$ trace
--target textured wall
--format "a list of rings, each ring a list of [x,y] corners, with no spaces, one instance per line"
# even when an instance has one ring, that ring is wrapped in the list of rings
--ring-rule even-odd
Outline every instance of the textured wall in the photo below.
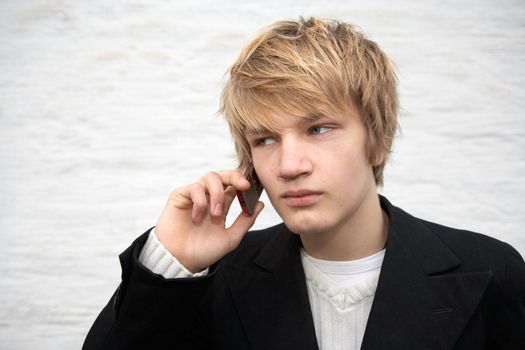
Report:
[[[355,1],[224,1],[220,7],[212,0],[195,2],[134,0],[130,1],[5,1],[0,1],[0,219],[2,247],[0,258],[0,340],[2,349],[78,349],[91,323],[118,283],[120,272],[116,256],[138,235],[154,224],[170,190],[193,180],[206,171],[232,168],[235,164],[233,149],[224,123],[215,116],[224,73],[248,38],[259,28],[279,19],[311,15],[347,20],[358,24],[392,56],[398,67],[401,92],[403,135],[398,139],[382,192],[394,203],[419,216],[445,224],[479,231],[510,242],[524,255],[525,241],[521,232],[525,220],[520,208],[525,192],[523,174],[525,170],[525,123],[521,113],[525,108],[525,11],[521,1],[398,1],[394,7],[386,0],[373,2]],[[264,227],[279,220],[268,206],[255,227]]]

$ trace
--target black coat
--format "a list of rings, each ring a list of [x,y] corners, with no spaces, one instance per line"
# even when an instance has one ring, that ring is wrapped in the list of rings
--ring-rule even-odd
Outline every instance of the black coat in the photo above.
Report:
[[[149,271],[138,262],[138,255],[147,238],[147,233],[136,240],[120,257],[122,268],[122,283],[91,329],[85,342],[85,349],[318,349],[299,251],[301,241],[282,224],[267,229],[248,233],[238,248],[219,263],[208,276],[191,279],[166,279]],[[525,349],[525,265],[521,256],[509,245],[484,235],[453,229],[415,218],[381,198],[381,205],[390,217],[386,250],[377,288],[361,349]]]

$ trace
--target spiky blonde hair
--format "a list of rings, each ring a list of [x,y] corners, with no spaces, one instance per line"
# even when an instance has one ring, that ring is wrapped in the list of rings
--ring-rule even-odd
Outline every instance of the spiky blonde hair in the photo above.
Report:
[[[359,111],[359,115],[367,133],[367,146],[368,158],[373,167],[376,185],[382,185],[384,167],[391,151],[392,143],[398,127],[397,115],[399,106],[396,75],[391,61],[375,42],[371,41],[353,25],[332,20],[306,19],[301,18],[297,21],[279,21],[263,29],[249,42],[229,70],[229,76],[222,93],[220,112],[225,116],[234,140],[240,169],[247,167],[251,159],[250,147],[245,135],[245,130],[263,128],[272,130],[271,116],[273,111],[284,111],[293,115],[314,115],[322,109],[343,114],[353,107]],[[376,159],[383,159],[378,165]]]

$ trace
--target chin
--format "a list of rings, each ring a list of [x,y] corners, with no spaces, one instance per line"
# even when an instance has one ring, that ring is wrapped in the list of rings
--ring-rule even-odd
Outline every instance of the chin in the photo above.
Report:
[[[315,234],[328,231],[330,225],[325,221],[318,218],[306,217],[295,217],[293,218],[283,218],[283,220],[288,229],[294,233],[300,235],[306,235]]]

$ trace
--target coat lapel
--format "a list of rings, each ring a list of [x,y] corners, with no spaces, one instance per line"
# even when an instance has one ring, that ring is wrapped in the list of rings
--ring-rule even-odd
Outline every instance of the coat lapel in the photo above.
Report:
[[[492,276],[490,271],[483,271],[463,273],[455,273],[454,269],[460,266],[461,262],[443,242],[419,220],[392,205],[382,197],[383,208],[388,212],[390,220],[386,251],[375,296],[361,349],[451,349],[477,306]]]
[[[230,264],[225,266],[228,283],[240,317],[253,349],[295,349],[318,350],[304,274],[299,254],[299,238],[287,230],[282,224],[255,260],[255,267],[248,268]]]

